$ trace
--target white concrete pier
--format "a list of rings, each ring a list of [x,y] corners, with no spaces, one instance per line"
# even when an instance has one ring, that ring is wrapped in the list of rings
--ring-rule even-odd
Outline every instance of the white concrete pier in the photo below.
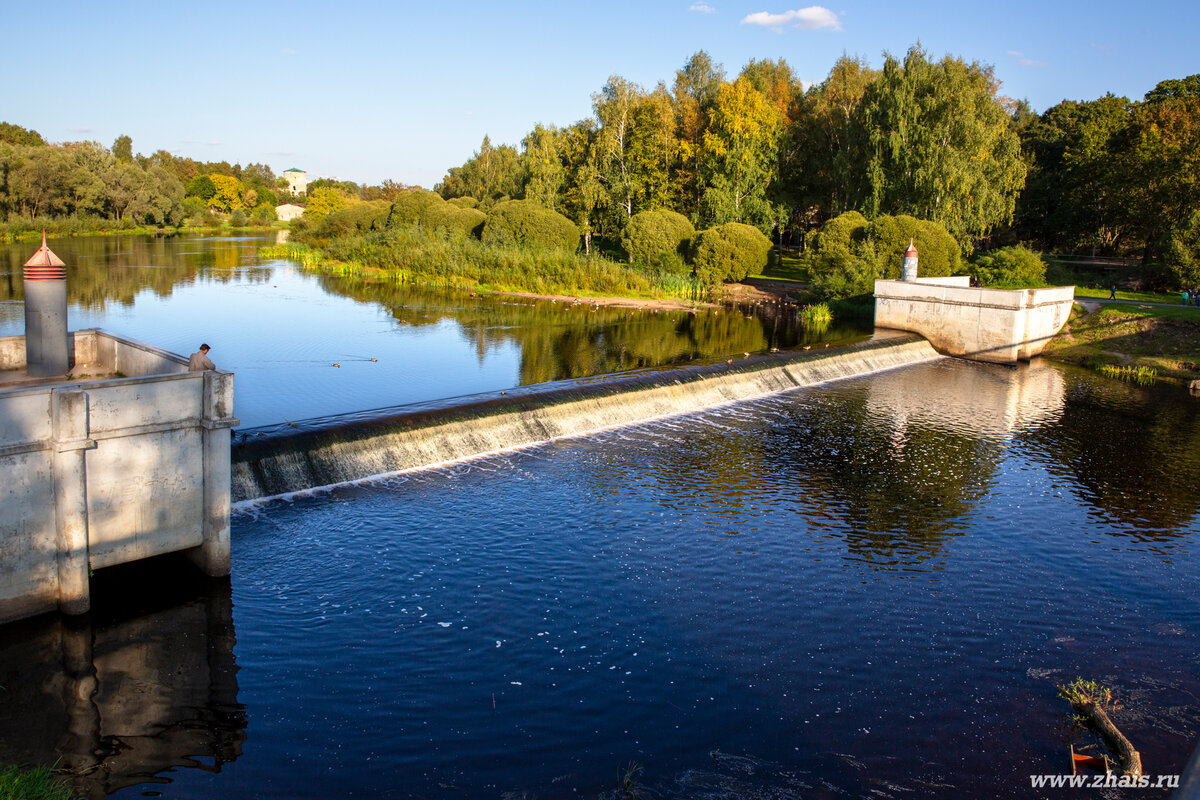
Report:
[[[170,552],[184,551],[209,575],[229,574],[230,429],[239,423],[233,415],[233,374],[224,371],[188,372],[187,358],[96,330],[74,332],[71,376],[40,380],[24,375],[24,337],[0,337],[0,623],[59,608],[74,615],[90,609],[89,571]]]
[[[1005,290],[971,287],[969,276],[935,278],[915,278],[911,280],[877,280],[875,286],[875,327],[916,332],[926,338],[939,353],[990,362],[1013,363],[1037,356],[1067,322],[1073,302],[1074,286],[1033,289]]]

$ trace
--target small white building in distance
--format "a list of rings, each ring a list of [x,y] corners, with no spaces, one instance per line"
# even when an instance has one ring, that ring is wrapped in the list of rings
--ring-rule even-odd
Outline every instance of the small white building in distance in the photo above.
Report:
[[[295,168],[291,168],[284,171],[283,176],[288,183],[288,187],[292,196],[301,196],[306,194],[307,180],[305,171]]]
[[[304,207],[299,205],[289,203],[276,206],[275,209],[277,215],[277,219],[281,221],[289,221],[301,216],[304,211]]]

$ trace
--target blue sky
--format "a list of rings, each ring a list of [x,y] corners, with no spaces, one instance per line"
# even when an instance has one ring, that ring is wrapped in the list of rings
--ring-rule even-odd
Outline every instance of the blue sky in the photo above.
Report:
[[[109,146],[122,133],[132,136],[135,152],[163,150],[198,159],[267,163],[277,172],[295,166],[317,175],[377,184],[385,178],[430,187],[473,153],[486,133],[494,143],[516,144],[537,123],[566,125],[591,114],[591,96],[615,73],[651,89],[659,80],[667,83],[694,52],[703,48],[732,75],[751,58],[784,58],[804,82],[820,82],[844,52],[879,66],[884,51],[900,56],[918,39],[932,57],[950,54],[993,65],[1005,95],[1028,99],[1039,112],[1064,99],[1091,100],[1110,92],[1138,100],[1160,80],[1200,73],[1200,2],[1016,0],[1002,4],[846,0],[816,7],[761,0],[546,2],[365,1],[204,3],[70,2],[34,4],[0,0],[10,30],[5,54],[9,69],[0,92],[0,119],[36,129],[51,141],[95,140]]]

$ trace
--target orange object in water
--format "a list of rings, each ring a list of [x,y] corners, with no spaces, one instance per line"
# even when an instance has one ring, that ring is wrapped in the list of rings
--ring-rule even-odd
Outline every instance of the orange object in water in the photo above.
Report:
[[[1081,768],[1090,770],[1108,775],[1111,771],[1109,762],[1107,758],[1103,756],[1092,756],[1076,753],[1071,745],[1072,767],[1072,775],[1077,775]]]

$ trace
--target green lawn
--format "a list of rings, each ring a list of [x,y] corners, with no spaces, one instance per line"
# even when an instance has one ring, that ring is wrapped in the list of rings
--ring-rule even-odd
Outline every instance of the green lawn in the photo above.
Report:
[[[809,274],[803,258],[786,253],[781,256],[773,253],[769,264],[760,274],[751,274],[747,277],[766,280],[789,281],[804,283],[809,283]]]
[[[1177,293],[1147,292],[1134,292],[1119,289],[1116,293],[1117,299],[1139,302],[1156,303],[1162,303],[1179,306],[1183,310],[1181,295]],[[1110,290],[1076,285],[1075,296],[1080,297],[1102,299],[1109,299]]]
[[[1044,355],[1049,358],[1092,368],[1108,365],[1135,369],[1142,367],[1155,370],[1159,377],[1185,382],[1200,378],[1200,309],[1193,307],[1107,303],[1093,313],[1083,313],[1078,306],[1063,332],[1048,343]]]

